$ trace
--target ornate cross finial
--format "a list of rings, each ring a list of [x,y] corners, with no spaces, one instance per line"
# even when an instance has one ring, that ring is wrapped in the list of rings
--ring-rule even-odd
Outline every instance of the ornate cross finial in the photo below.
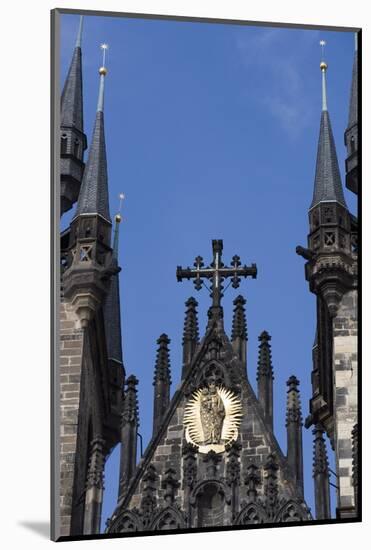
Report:
[[[250,276],[255,279],[257,275],[257,271],[256,264],[251,264],[251,266],[241,266],[240,257],[236,255],[232,257],[231,267],[226,267],[222,261],[223,240],[212,240],[213,260],[208,267],[204,267],[203,257],[199,256],[195,257],[194,269],[189,267],[185,268],[178,266],[176,272],[178,283],[185,279],[194,279],[194,287],[199,291],[204,283],[203,279],[210,279],[211,283],[209,288],[212,299],[212,306],[215,308],[220,308],[221,302],[223,295],[223,281],[228,278],[231,278],[231,283],[233,288],[238,288],[240,283],[240,278]]]

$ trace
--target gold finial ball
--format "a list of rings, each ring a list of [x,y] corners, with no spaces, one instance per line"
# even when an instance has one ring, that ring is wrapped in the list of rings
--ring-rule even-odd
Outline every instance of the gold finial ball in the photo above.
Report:
[[[323,61],[322,61],[320,65],[320,69],[323,70],[327,70],[328,65]]]
[[[122,218],[120,214],[116,214],[115,219],[116,222],[119,223],[121,222]]]
[[[106,67],[103,66],[99,68],[99,74],[102,75],[106,76],[107,72],[108,72]]]

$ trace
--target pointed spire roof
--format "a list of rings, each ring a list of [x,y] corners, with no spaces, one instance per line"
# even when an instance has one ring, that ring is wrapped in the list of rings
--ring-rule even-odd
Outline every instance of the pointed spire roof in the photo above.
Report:
[[[108,359],[116,361],[123,364],[122,343],[121,320],[120,298],[119,279],[118,254],[119,232],[119,225],[121,221],[121,217],[119,213],[115,217],[115,225],[113,249],[112,266],[116,271],[111,277],[109,290],[104,305],[104,317],[106,338]]]
[[[199,338],[199,331],[198,322],[197,309],[198,303],[194,297],[190,297],[185,303],[187,309],[186,310],[184,325],[183,336],[183,344],[187,341],[194,341],[198,342]]]
[[[269,376],[274,378],[272,362],[271,355],[271,348],[270,343],[271,337],[267,331],[263,331],[259,337],[260,344],[259,345],[258,367],[257,370],[257,379],[263,376]]]
[[[288,385],[287,400],[286,427],[291,421],[302,425],[302,417],[301,408],[300,393],[298,387],[300,383],[296,377],[292,375],[288,380],[286,384]]]
[[[318,146],[314,188],[313,198],[310,209],[322,202],[338,202],[346,207],[341,180],[335,144],[327,104],[326,75],[327,65],[323,60],[320,65],[322,76],[322,108]]]
[[[107,164],[104,125],[104,86],[107,69],[103,66],[99,69],[100,79],[99,92],[95,124],[87,163],[85,168],[75,216],[86,214],[98,214],[111,223],[109,209],[108,186]]]
[[[166,334],[162,334],[157,341],[158,347],[154,375],[154,384],[161,380],[167,382],[169,385],[171,382],[170,365],[169,346],[170,340]]]
[[[233,302],[235,307],[233,316],[232,327],[231,340],[233,341],[239,338],[247,340],[247,324],[246,320],[245,309],[246,299],[242,295],[238,295]]]
[[[81,48],[82,32],[83,18],[81,15],[80,20],[79,29],[71,63],[63,89],[61,99],[61,126],[72,127],[83,133],[83,103],[82,80],[82,55]]]
[[[358,122],[358,58],[357,33],[355,33],[355,47],[353,64],[352,77],[350,96],[349,110],[348,123],[348,128],[350,128]]]

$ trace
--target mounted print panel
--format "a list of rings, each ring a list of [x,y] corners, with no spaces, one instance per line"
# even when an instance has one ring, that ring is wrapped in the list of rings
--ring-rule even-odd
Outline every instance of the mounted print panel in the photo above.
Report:
[[[357,207],[360,155],[358,148],[360,30],[321,28],[265,23],[54,10],[54,90],[58,99],[53,113],[57,206],[55,216],[60,216],[56,294],[57,360],[53,366],[54,386],[53,526],[56,540],[67,540],[230,529],[361,521],[358,457],[358,231]]]

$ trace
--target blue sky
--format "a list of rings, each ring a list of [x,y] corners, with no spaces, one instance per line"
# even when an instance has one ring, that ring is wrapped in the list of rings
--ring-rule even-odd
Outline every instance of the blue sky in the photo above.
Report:
[[[126,194],[120,235],[121,291],[124,360],[127,374],[133,373],[139,378],[140,428],[145,447],[152,435],[153,371],[158,336],[165,331],[171,339],[172,393],[180,381],[182,352],[181,345],[185,300],[192,294],[198,299],[200,332],[204,333],[210,300],[205,289],[197,293],[190,282],[176,283],[176,265],[190,265],[199,253],[208,262],[211,258],[211,238],[224,239],[224,260],[229,262],[234,253],[240,255],[243,263],[256,262],[258,269],[258,280],[244,280],[237,291],[229,288],[224,297],[225,332],[230,333],[233,298],[240,292],[247,298],[249,376],[254,388],[258,348],[258,335],[265,329],[271,334],[274,372],[274,428],[282,449],[286,453],[285,411],[287,378],[294,373],[300,380],[304,418],[307,414],[310,394],[311,352],[315,328],[315,298],[309,291],[304,275],[304,261],[294,253],[297,244],[305,246],[308,229],[307,211],[312,197],[321,105],[320,39],[326,40],[328,103],[338,154],[340,169],[344,176],[343,132],[346,127],[354,46],[354,33],[346,32],[87,16],[85,20],[82,46],[85,130],[90,144],[98,92],[98,68],[101,63],[100,43],[108,42],[105,114],[111,217],[116,213],[120,191]],[[61,26],[61,83],[65,79],[74,46],[79,18],[74,15],[63,15]],[[117,498],[119,453],[117,447],[107,462],[103,522],[113,511]],[[304,428],[305,497],[314,512],[312,475],[312,433]],[[345,189],[346,200],[352,212],[356,214],[354,196]],[[68,225],[71,214],[62,217],[62,228]]]

